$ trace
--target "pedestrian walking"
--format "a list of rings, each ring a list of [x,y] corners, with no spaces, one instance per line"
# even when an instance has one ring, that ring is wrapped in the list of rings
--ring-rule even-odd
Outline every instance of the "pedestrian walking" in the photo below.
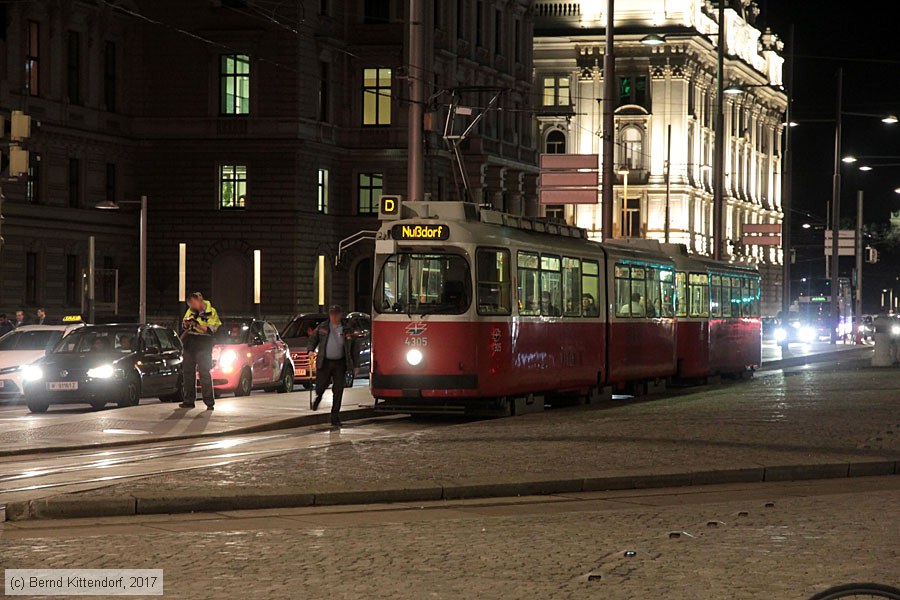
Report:
[[[350,331],[343,321],[343,309],[338,305],[332,305],[329,311],[329,319],[322,322],[309,337],[308,348],[316,365],[316,396],[312,409],[317,410],[328,385],[331,384],[333,397],[331,412],[331,425],[337,428],[341,428],[340,413],[346,372],[352,369],[355,376],[358,371],[359,353]]]
[[[0,337],[14,330],[15,328],[12,322],[9,321],[5,313],[0,313]]]
[[[180,408],[194,408],[196,399],[196,381],[199,373],[202,398],[208,410],[213,410],[215,400],[211,375],[212,361],[213,335],[221,324],[217,311],[203,296],[201,292],[193,292],[188,299],[188,308],[182,320],[184,351],[183,373],[184,395]]]

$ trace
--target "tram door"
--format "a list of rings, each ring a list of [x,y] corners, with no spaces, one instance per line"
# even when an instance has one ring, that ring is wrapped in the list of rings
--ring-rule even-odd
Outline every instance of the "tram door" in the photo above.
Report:
[[[373,271],[372,266],[373,262],[371,257],[367,257],[358,262],[354,272],[354,289],[353,310],[367,313],[371,313],[372,306]]]

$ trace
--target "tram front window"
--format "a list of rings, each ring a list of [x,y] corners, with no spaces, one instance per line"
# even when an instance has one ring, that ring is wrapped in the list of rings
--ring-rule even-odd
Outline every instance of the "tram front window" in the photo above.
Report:
[[[404,253],[390,256],[384,264],[376,286],[375,309],[382,313],[431,314],[461,314],[468,309],[471,297],[471,279],[469,265],[465,258],[450,254],[420,254]]]

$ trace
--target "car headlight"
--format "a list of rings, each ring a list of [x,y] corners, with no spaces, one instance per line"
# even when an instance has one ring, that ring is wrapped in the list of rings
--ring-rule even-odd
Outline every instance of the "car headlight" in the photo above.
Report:
[[[112,365],[103,365],[98,367],[90,369],[86,372],[88,377],[94,379],[107,379],[113,377],[115,373],[115,370]]]
[[[774,335],[775,340],[779,342],[786,340],[788,336],[787,331],[783,328],[780,327],[775,330]]]
[[[408,363],[412,366],[416,366],[420,364],[423,359],[423,354],[420,350],[413,348],[408,351],[406,355],[406,359]]]
[[[237,353],[232,350],[227,350],[220,355],[218,363],[224,372],[228,373],[232,371],[237,360]]]
[[[28,382],[31,382],[39,380],[43,378],[43,372],[41,368],[35,365],[25,365],[21,370],[23,379]]]
[[[900,336],[900,325],[892,325],[891,330],[891,335],[894,336]]]
[[[796,322],[791,323],[791,326],[796,329],[798,329],[801,327],[800,323],[795,321]]]
[[[799,337],[802,342],[808,343],[814,341],[816,338],[816,331],[811,327],[802,327],[799,332]]]

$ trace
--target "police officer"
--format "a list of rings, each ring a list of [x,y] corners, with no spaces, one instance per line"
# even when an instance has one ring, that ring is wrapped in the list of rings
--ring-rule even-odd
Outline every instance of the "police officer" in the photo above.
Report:
[[[355,376],[358,371],[358,353],[349,329],[342,321],[343,311],[339,305],[333,305],[329,311],[329,318],[318,325],[309,337],[308,350],[313,354],[317,370],[316,381],[316,396],[312,409],[317,410],[325,391],[331,382],[333,397],[331,415],[331,425],[337,428],[341,428],[340,412],[346,372],[352,369]]]
[[[214,408],[214,393],[211,375],[212,359],[213,335],[221,324],[217,311],[203,296],[200,292],[193,292],[188,299],[188,308],[182,321],[184,349],[183,376],[184,388],[184,400],[179,406],[183,408],[194,408],[196,396],[196,375],[198,368],[203,401],[211,412]]]

